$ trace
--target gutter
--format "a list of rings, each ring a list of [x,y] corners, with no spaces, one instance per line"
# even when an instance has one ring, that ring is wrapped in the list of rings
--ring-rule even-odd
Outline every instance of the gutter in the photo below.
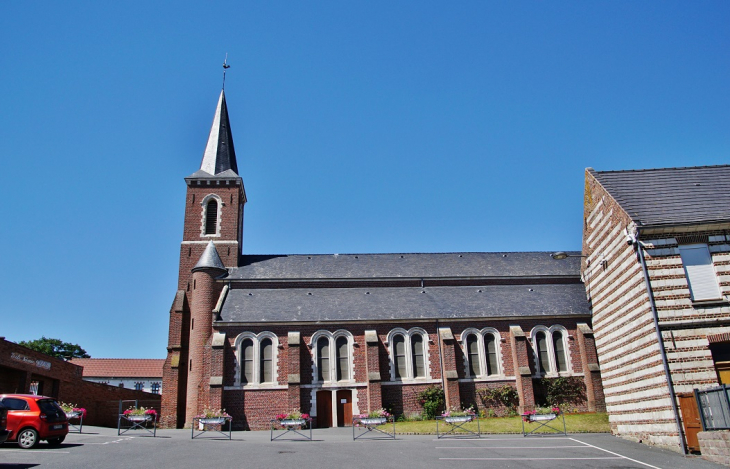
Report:
[[[644,254],[644,245],[639,239],[641,233],[637,226],[635,233],[628,235],[628,240],[630,244],[634,244],[637,251],[643,274],[644,280],[648,295],[654,323],[656,334],[668,387],[671,402],[680,442],[682,453],[686,455],[687,451],[683,429],[677,405],[676,395],[674,391],[674,387],[668,363],[660,327],[658,314]]]

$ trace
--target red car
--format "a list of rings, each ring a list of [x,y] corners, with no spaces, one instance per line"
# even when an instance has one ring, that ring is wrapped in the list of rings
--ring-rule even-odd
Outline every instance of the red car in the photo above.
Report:
[[[63,442],[68,432],[68,420],[65,413],[54,399],[42,396],[18,394],[5,394],[0,396],[0,402],[7,410],[7,430],[11,431],[7,441],[16,441],[20,447],[26,449],[33,448],[40,440],[45,440],[51,445],[58,445]]]

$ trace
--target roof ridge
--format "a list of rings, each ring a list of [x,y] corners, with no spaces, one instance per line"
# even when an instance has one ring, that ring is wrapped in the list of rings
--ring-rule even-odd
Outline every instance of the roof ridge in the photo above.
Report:
[[[598,171],[592,168],[585,168],[594,174],[624,173],[650,172],[654,171],[685,170],[686,169],[710,169],[726,167],[730,167],[730,164],[724,164],[720,165],[713,165],[691,166],[672,167],[654,168],[632,169],[622,170],[616,170]]]

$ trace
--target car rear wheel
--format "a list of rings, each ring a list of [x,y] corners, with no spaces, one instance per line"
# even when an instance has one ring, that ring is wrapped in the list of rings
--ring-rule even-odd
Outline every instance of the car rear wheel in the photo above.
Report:
[[[38,442],[38,434],[33,428],[27,428],[20,431],[17,438],[18,444],[21,448],[25,449],[29,449],[34,447]]]
[[[61,437],[50,438],[47,440],[49,445],[53,446],[57,446],[61,444],[65,439],[65,436],[61,436]]]

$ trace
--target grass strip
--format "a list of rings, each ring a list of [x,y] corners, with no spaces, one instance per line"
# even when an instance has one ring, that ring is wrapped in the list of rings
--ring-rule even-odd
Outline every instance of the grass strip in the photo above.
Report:
[[[565,424],[568,433],[606,433],[610,432],[607,413],[586,413],[584,414],[565,414]],[[501,417],[483,418],[479,420],[479,426],[481,433],[490,434],[509,434],[522,433],[522,419],[520,415],[513,417]],[[436,420],[424,420],[422,421],[405,421],[396,423],[396,434],[436,434]],[[439,432],[446,432],[451,429],[449,425],[443,422],[439,422]],[[562,417],[558,418],[550,423],[551,426],[562,429]],[[471,431],[477,432],[477,422],[471,422],[463,426]],[[537,427],[538,423],[525,423],[525,430],[529,431]],[[536,433],[552,433],[550,429],[541,429]]]

